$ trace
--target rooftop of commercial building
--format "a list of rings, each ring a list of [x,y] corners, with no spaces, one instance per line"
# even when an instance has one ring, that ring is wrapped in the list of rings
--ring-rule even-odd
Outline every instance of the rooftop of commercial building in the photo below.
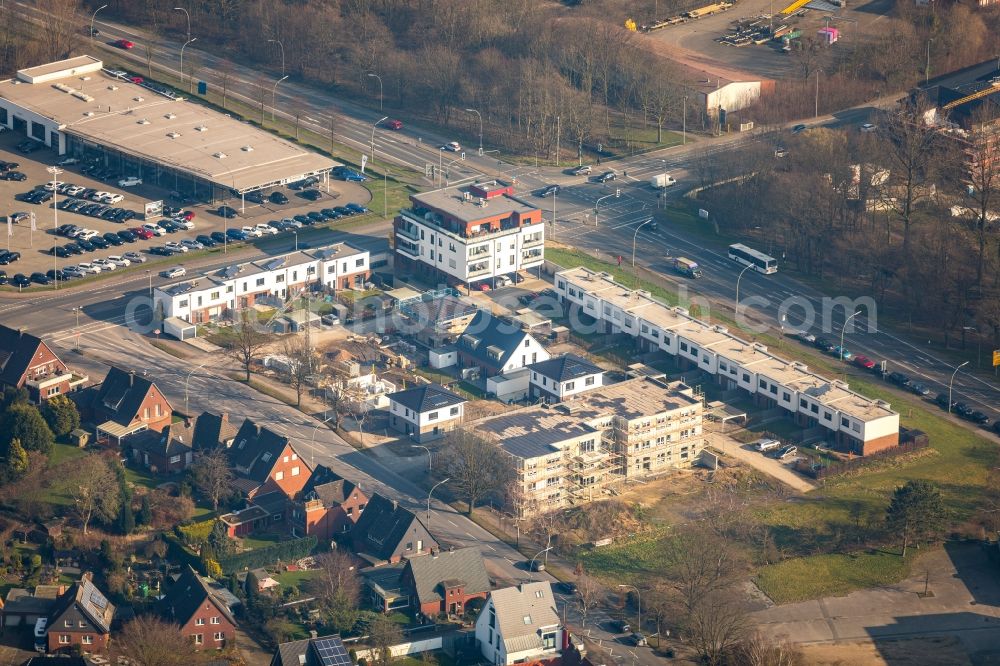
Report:
[[[475,429],[483,434],[494,438],[501,447],[515,457],[526,459],[548,456],[560,452],[562,444],[576,440],[581,437],[598,432],[596,429],[586,424],[579,416],[566,414],[553,409],[539,406],[534,406],[517,410],[498,416],[487,418],[475,424]]]
[[[416,207],[426,207],[446,214],[464,223],[474,223],[482,219],[516,213],[523,215],[536,211],[536,207],[514,196],[501,195],[485,200],[481,205],[476,196],[472,194],[468,185],[449,187],[411,195],[411,199]]]
[[[562,403],[556,408],[568,411],[576,416],[590,419],[608,415],[613,415],[629,420],[650,417],[700,405],[701,401],[693,396],[691,389],[682,382],[666,382],[646,377],[640,377],[609,385],[586,393],[576,399]]]
[[[0,96],[61,126],[64,132],[135,157],[193,174],[218,186],[244,191],[327,171],[338,165],[335,161],[226,115],[179,97],[170,98],[143,84],[136,84],[103,68],[103,62],[89,55],[18,70],[16,78],[0,82]]]

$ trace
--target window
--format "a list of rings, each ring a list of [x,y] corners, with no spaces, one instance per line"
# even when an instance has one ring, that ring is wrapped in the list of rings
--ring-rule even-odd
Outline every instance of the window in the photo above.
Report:
[[[204,618],[196,618],[195,622],[196,626],[204,626],[205,622]]]
[[[531,623],[531,617],[530,615],[527,615],[523,616],[523,624],[526,625],[530,625]]]
[[[278,283],[283,283],[284,281],[284,277],[286,277],[282,274],[279,274],[275,276],[275,282]]]
[[[759,381],[759,387],[765,389],[767,388],[767,383],[765,380],[761,379]]]
[[[59,643],[62,644],[69,644],[70,640],[70,636],[69,635],[61,634],[59,637]]]
[[[805,399],[801,399],[800,397],[800,407],[804,409],[808,407],[808,404]]]
[[[210,298],[212,300],[218,300],[220,296],[220,292],[216,291],[212,292],[211,291]]]
[[[265,278],[261,277],[262,278],[257,278],[256,282],[256,286],[260,287],[265,285]]]
[[[595,384],[595,377],[591,376],[585,379],[585,386],[591,386]]]
[[[824,420],[828,421],[832,421],[832,414],[828,412],[824,412]]]
[[[169,463],[171,464],[175,464],[180,463],[181,459],[181,455],[170,456]]]
[[[284,463],[288,463],[289,461],[289,456],[284,456],[282,460],[283,460]]]
[[[450,415],[453,416],[457,416],[459,413],[459,408],[458,406],[454,406],[450,408]]]
[[[815,414],[818,414],[818,406],[814,404],[810,406],[810,411]]]
[[[178,302],[178,308],[187,308],[188,306],[188,301],[189,300],[185,299]]]
[[[435,412],[430,412],[428,415],[428,420],[436,420],[439,414],[436,410]]]
[[[850,421],[846,418],[841,417],[841,425],[844,427],[849,427],[850,425]]]
[[[687,343],[682,341],[680,344],[680,349],[683,351],[688,351],[689,347],[688,347]]]
[[[556,646],[556,632],[551,632],[549,633],[543,634],[542,639],[544,648],[548,650],[554,650]]]
[[[64,622],[64,626],[68,628],[72,628],[73,624],[72,620],[65,620]]]
[[[215,632],[214,635],[214,639],[216,642],[220,642],[224,640],[225,640],[225,636],[224,632]]]
[[[279,471],[275,473],[275,481],[279,481],[283,480],[284,476],[284,475],[283,471]]]
[[[291,471],[291,475],[294,476],[298,476],[300,473],[300,467],[298,466],[294,466]]]
[[[412,542],[407,542],[405,548],[408,551],[412,550],[413,545]]]
[[[148,407],[147,407],[143,409],[143,419],[149,419],[150,417],[150,411]]]
[[[196,645],[202,645],[203,643],[203,634],[194,634],[193,636],[195,646]]]
[[[719,361],[719,366],[720,370],[724,372],[727,371],[727,363],[723,361]]]
[[[575,389],[575,382],[567,382],[565,386],[565,390],[567,391],[571,391]]]
[[[750,375],[747,373],[743,373],[742,378],[743,382],[748,383],[750,382]]]
[[[777,386],[772,384],[769,388],[769,392],[773,395],[777,395]]]
[[[363,267],[365,262],[364,258],[360,258],[356,260],[355,265],[357,267]],[[451,249],[454,249],[453,245]]]
[[[530,339],[525,338],[523,346],[527,349],[530,345]]]
[[[158,417],[162,416],[162,412],[161,405],[158,403],[154,406],[155,416]]]
[[[782,400],[786,402],[790,402],[790,394],[787,392],[783,392],[782,395]]]
[[[81,643],[85,645],[89,645],[93,644],[93,636],[91,635],[84,635],[81,639]]]

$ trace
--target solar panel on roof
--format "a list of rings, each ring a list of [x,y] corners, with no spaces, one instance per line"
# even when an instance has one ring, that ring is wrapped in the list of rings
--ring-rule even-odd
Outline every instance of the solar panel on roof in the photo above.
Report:
[[[321,666],[350,666],[351,661],[347,651],[339,638],[330,637],[332,638],[321,638],[313,641],[312,646],[317,656]]]
[[[90,602],[95,606],[102,610],[106,608],[108,603],[106,598],[97,591],[93,591],[90,596]]]

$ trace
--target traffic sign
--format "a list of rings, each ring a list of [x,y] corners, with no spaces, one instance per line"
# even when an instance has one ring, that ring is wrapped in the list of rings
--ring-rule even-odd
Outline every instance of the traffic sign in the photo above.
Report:
[[[1000,350],[994,350],[993,353],[993,366],[995,367],[1000,366]]]

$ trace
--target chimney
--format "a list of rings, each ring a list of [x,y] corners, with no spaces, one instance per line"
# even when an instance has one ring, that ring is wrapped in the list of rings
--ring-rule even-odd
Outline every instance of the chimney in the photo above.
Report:
[[[129,385],[130,387],[134,386],[135,371],[130,371],[129,374]]]
[[[396,500],[392,500],[392,505],[394,513],[398,508],[398,503]]]
[[[314,639],[318,638],[318,632],[315,630],[310,630],[310,639]]]
[[[184,424],[185,428],[190,428],[192,424],[192,423],[191,419],[189,415],[185,415],[184,420]]]

